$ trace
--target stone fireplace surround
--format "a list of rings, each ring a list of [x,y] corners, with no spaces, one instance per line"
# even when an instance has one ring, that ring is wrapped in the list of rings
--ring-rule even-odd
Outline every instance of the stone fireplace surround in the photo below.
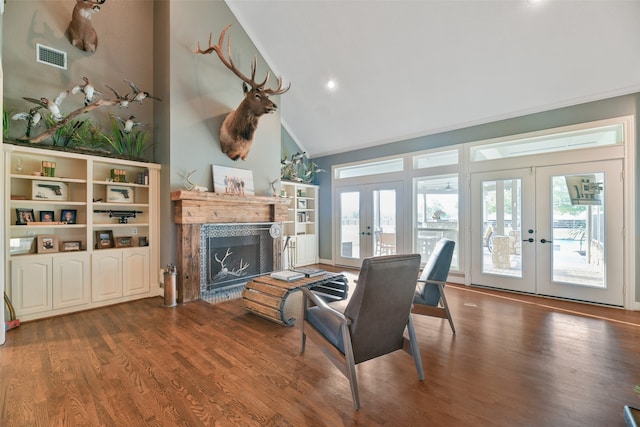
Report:
[[[200,245],[201,226],[205,224],[280,222],[286,221],[288,217],[287,209],[292,199],[287,198],[256,196],[237,196],[207,192],[199,192],[180,190],[171,193],[171,199],[174,203],[174,222],[178,225],[177,274],[177,302],[186,302],[200,299],[201,268],[200,263],[201,258]],[[274,260],[274,265],[278,265],[279,261]],[[276,251],[277,257],[280,253]]]

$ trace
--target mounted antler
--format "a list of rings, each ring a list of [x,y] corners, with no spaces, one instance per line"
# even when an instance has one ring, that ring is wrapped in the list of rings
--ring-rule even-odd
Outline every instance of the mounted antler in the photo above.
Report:
[[[194,53],[209,54],[215,51],[224,65],[243,81],[243,89],[245,97],[236,110],[229,113],[223,122],[220,133],[220,140],[222,151],[235,161],[239,158],[243,160],[247,157],[260,116],[277,111],[277,105],[268,96],[282,94],[290,89],[291,83],[283,89],[282,77],[278,78],[278,87],[274,89],[265,87],[270,77],[270,72],[268,71],[265,79],[260,83],[255,81],[256,67],[256,56],[252,62],[250,79],[238,70],[233,61],[231,49],[230,36],[227,45],[227,52],[228,60],[223,53],[223,44],[226,33],[231,23],[222,30],[217,45],[212,45],[212,34],[210,34],[208,49],[202,50],[199,43]]]
[[[227,269],[224,263],[225,261],[232,253],[230,250],[230,248],[228,248],[225,255],[222,260],[218,259],[218,255],[217,253],[215,254],[214,255],[215,260],[219,263],[221,267],[221,271],[227,271]]]

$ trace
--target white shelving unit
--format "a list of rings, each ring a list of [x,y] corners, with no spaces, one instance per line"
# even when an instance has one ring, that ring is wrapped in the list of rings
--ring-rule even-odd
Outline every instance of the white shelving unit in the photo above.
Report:
[[[99,157],[40,148],[25,147],[4,143],[3,147],[5,180],[5,272],[8,292],[20,320],[28,320],[57,315],[159,294],[160,290],[157,280],[159,268],[159,217],[158,213],[160,165],[148,163]],[[42,176],[44,162],[55,162],[54,176]],[[112,169],[122,174],[122,182],[113,182]],[[104,236],[110,236],[109,243],[101,245],[98,241]],[[39,221],[53,213],[53,222]],[[62,216],[69,210],[72,217]]]
[[[318,186],[309,184],[281,181],[281,195],[293,199],[288,210],[288,220],[283,223],[283,234],[285,238],[289,237],[288,247],[284,257],[285,268],[314,264],[318,262],[318,225],[317,221],[318,197]]]

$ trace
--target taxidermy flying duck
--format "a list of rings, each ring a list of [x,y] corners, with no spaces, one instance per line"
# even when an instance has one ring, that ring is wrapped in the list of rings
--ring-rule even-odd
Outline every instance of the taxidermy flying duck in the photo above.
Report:
[[[27,123],[27,127],[25,135],[28,139],[30,136],[32,128],[41,124],[41,118],[42,118],[41,114],[38,110],[43,107],[38,106],[33,108],[28,112],[23,112],[12,115],[12,120],[25,120]]]
[[[83,93],[85,97],[84,103],[86,107],[87,106],[94,101],[94,96],[100,95],[100,92],[96,90],[94,86],[92,85],[87,77],[83,77],[84,84],[74,86],[71,90],[71,94]]]
[[[139,89],[136,85],[136,84],[128,80],[123,81],[127,82],[132,90],[132,96],[131,100],[133,101],[137,101],[141,103],[142,103],[143,100],[148,98],[160,101],[162,100],[158,98],[153,96],[148,92],[139,90]]]
[[[116,98],[117,104],[120,108],[127,108],[129,105],[130,100],[129,96],[131,94],[127,93],[126,95],[122,96],[114,89],[110,86],[105,84],[105,86],[111,90],[114,94]]]
[[[129,133],[132,131],[134,127],[139,126],[143,126],[146,124],[139,122],[134,122],[135,116],[131,115],[128,119],[125,119],[115,115],[110,115],[114,118],[123,124],[123,129],[121,130],[125,133]]]
[[[40,98],[39,100],[34,98],[24,97],[22,98],[30,102],[35,103],[47,109],[55,121],[59,121],[63,119],[60,107],[61,103],[66,97],[69,91],[68,90],[62,92],[52,101],[44,97]]]

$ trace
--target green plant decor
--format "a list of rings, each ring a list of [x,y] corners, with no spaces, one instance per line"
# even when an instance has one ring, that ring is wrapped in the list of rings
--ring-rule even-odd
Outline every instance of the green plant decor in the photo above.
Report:
[[[125,157],[142,161],[144,153],[151,145],[147,145],[147,140],[150,133],[138,129],[134,129],[127,133],[122,130],[117,120],[112,117],[111,120],[111,137],[104,136],[106,140],[116,154]]]
[[[71,141],[74,147],[80,148],[89,151],[95,151],[105,153],[109,153],[108,147],[110,146],[107,139],[99,126],[94,123],[89,119],[83,121],[81,125],[72,136]]]
[[[3,139],[7,140],[11,124],[11,116],[12,112],[3,108]]]
[[[75,138],[78,131],[83,125],[83,121],[72,120],[58,128],[51,136],[53,146],[62,147],[69,147],[73,139]],[[47,128],[55,127],[58,123],[50,114],[44,118]]]
[[[314,181],[318,173],[326,171],[320,168],[319,168],[317,164],[305,157],[305,152],[298,152],[289,156],[286,155],[281,161],[281,179],[294,182],[311,183]]]

